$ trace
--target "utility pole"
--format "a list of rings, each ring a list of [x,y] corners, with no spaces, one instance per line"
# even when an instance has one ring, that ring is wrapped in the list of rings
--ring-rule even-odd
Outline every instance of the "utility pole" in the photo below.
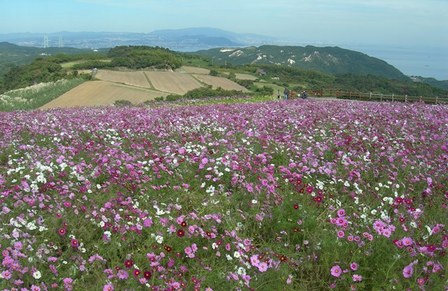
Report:
[[[45,35],[43,41],[43,48],[48,48],[49,46],[49,39],[47,35]]]

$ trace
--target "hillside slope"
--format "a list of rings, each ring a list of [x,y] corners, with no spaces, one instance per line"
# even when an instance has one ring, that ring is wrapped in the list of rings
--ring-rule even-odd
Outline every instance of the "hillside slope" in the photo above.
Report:
[[[20,46],[6,42],[0,42],[0,75],[2,75],[8,71],[13,67],[31,63],[37,57],[43,54],[46,55],[51,55],[63,53],[66,54],[79,54],[85,52],[89,52],[92,50],[86,50],[66,47],[62,48],[41,48]]]
[[[296,46],[285,46],[265,45],[260,47],[232,48],[220,48],[198,51],[195,54],[211,58],[215,64],[229,65],[260,64],[268,64],[283,65],[305,69],[315,70],[327,73],[335,74],[372,75],[401,80],[408,80],[410,79],[397,69],[384,61],[359,52],[335,47],[322,47],[308,46],[304,47]]]

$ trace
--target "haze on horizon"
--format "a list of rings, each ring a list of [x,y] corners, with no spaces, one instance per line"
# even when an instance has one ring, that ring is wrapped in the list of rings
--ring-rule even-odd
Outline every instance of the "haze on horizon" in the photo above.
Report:
[[[417,47],[430,50],[435,48],[439,51],[448,51],[448,23],[446,19],[448,11],[448,1],[444,0],[303,0],[230,0],[224,1],[202,0],[40,0],[0,0],[1,13],[0,22],[0,34],[25,32],[48,33],[64,31],[115,32],[138,32],[147,33],[161,29],[175,29],[193,27],[212,27],[239,33],[253,33],[275,37],[286,42],[292,42],[296,44],[333,45],[349,48],[365,46],[410,48]]]

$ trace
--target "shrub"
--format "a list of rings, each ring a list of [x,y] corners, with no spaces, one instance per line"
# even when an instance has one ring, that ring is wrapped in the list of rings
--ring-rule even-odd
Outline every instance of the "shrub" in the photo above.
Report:
[[[118,100],[114,102],[114,106],[121,107],[128,107],[133,106],[132,102],[128,100]]]

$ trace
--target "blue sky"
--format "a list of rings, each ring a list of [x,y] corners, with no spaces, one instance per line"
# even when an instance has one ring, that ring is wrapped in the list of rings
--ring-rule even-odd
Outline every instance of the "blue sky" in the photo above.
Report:
[[[446,64],[448,60],[448,0],[0,0],[0,34],[21,32],[49,33],[62,31],[123,32],[140,32],[147,33],[160,29],[171,29],[195,27],[211,27],[241,33],[253,33],[276,37],[290,44],[302,45],[335,46],[357,50],[382,59],[396,66],[406,74],[413,74],[448,79],[448,71]]]
[[[448,0],[285,0],[108,0],[0,0],[0,33],[21,32],[39,32],[46,33],[62,31],[103,31],[126,32],[149,32],[160,29],[195,27],[213,27],[238,32],[265,34],[303,43],[316,43],[341,45],[348,44],[362,44],[423,45],[448,47]]]

